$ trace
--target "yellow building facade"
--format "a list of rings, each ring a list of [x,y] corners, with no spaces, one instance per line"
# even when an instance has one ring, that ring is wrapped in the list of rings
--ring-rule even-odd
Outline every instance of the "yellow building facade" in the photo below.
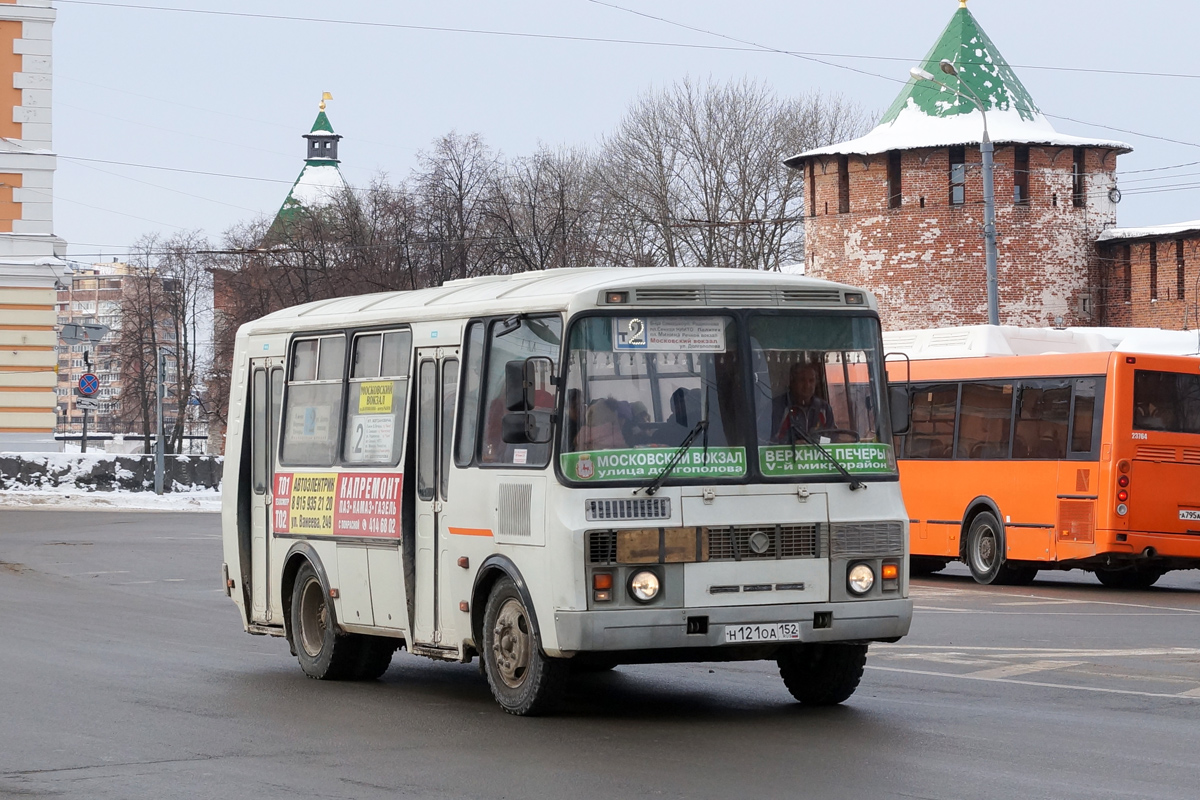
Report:
[[[58,450],[55,440],[57,364],[56,289],[63,281],[65,242],[53,234],[53,176],[57,160],[52,149],[51,99],[52,30],[56,12],[47,0],[0,0],[0,451]]]

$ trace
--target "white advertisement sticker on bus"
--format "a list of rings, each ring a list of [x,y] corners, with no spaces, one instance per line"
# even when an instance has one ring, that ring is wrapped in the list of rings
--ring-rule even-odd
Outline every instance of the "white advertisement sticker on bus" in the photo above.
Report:
[[[726,348],[725,326],[726,317],[635,317],[631,318],[614,318],[613,323],[613,349],[620,351],[676,352],[724,352]]]
[[[393,459],[393,450],[395,426],[395,417],[390,414],[361,414],[351,416],[350,435],[350,443],[347,454],[347,460],[353,463],[372,462],[385,462],[390,463]]]

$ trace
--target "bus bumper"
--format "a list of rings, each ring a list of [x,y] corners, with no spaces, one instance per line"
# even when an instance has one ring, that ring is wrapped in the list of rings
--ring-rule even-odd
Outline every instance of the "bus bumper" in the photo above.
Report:
[[[737,607],[621,609],[617,610],[557,611],[554,616],[559,652],[549,655],[564,655],[576,652],[725,647],[725,627],[735,625],[786,622],[800,622],[800,642],[832,642],[890,640],[908,634],[911,623],[913,603],[907,598],[855,602]],[[829,613],[825,627],[814,628],[814,616]],[[693,629],[704,627],[703,633],[688,633],[690,618]],[[699,618],[706,618],[705,625],[698,624]]]

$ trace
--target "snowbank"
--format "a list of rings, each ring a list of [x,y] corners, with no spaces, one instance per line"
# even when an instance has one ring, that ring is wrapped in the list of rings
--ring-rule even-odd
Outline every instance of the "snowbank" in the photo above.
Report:
[[[59,488],[48,490],[26,491],[0,491],[0,509],[52,508],[62,510],[82,510],[93,511],[116,510],[137,510],[175,512],[187,511],[200,512],[219,512],[221,505],[221,492],[215,489],[206,489],[185,493],[166,493],[160,496],[152,492],[104,491],[80,491],[76,489]]]
[[[76,493],[97,491],[152,492],[154,487],[154,456],[96,453],[0,453],[0,492],[63,490]],[[209,491],[219,492],[223,459],[219,456],[198,455],[165,457],[164,490],[173,494]]]

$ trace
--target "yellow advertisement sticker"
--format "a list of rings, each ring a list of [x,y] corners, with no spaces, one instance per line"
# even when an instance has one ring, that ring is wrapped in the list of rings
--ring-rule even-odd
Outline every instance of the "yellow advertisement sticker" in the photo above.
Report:
[[[312,534],[333,534],[334,499],[338,476],[334,473],[320,473],[312,474],[298,473],[291,476],[288,529],[291,533]]]
[[[383,413],[392,413],[393,388],[394,384],[390,381],[380,381],[378,382],[365,382],[360,385],[359,406],[358,410],[360,414]]]

